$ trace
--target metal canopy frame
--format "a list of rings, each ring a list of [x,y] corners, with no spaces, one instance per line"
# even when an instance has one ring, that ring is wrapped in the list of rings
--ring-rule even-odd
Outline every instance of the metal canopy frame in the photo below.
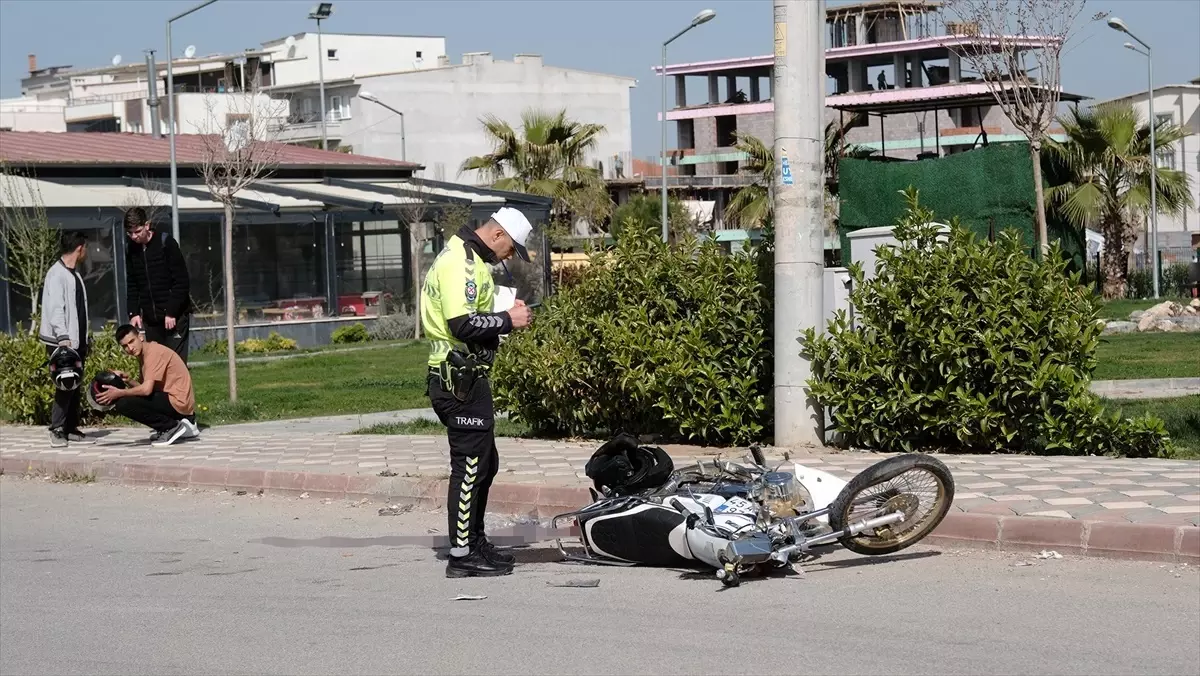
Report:
[[[550,208],[553,203],[553,198],[539,196],[530,194],[499,190],[475,186],[468,186],[415,177],[401,179],[419,185],[461,192],[474,192],[478,194],[503,198],[509,201]]]
[[[265,181],[255,181],[249,186],[256,190],[296,199],[319,202],[326,204],[375,213],[383,213],[385,209],[383,203],[363,200],[346,197],[332,196],[309,192],[294,186],[283,186]]]
[[[277,217],[281,215],[281,207],[277,204],[239,197],[235,197],[234,204],[236,208],[267,212]],[[209,191],[188,186],[181,186],[176,187],[178,195],[217,202]],[[126,185],[140,187],[149,190],[157,190],[150,182],[144,179],[126,176],[122,178]],[[185,217],[185,213],[181,211],[180,216],[181,220]]]
[[[326,185],[364,191],[379,194],[396,195],[421,199],[431,203],[439,204],[462,205],[466,206],[474,203],[472,199],[448,196],[403,189],[398,188],[394,189],[371,183],[362,183],[351,180],[327,177],[323,180]]]

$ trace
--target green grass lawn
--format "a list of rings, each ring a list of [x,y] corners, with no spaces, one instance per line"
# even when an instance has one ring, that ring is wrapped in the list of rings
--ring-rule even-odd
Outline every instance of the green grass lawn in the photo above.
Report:
[[[1092,377],[1096,380],[1113,380],[1200,377],[1200,333],[1134,333],[1130,334],[1115,334],[1103,336],[1097,352],[1098,366]]]
[[[1106,410],[1117,411],[1124,417],[1133,417],[1149,413],[1163,420],[1167,430],[1177,448],[1177,457],[1192,458],[1200,458],[1200,394],[1180,398],[1145,400],[1104,400]]]
[[[410,422],[400,423],[384,423],[360,429],[354,433],[358,434],[405,435],[427,435],[442,436],[446,434],[446,428],[436,419],[421,418]],[[495,431],[497,437],[525,437],[529,436],[529,430],[524,424],[497,417]]]
[[[429,403],[424,394],[428,346],[420,342],[406,342],[379,349],[349,352],[327,351],[309,357],[268,362],[238,363],[238,402],[232,405],[228,400],[227,364],[223,363],[193,367],[192,374],[201,419],[208,424],[218,424],[303,417],[364,413],[428,407]]]

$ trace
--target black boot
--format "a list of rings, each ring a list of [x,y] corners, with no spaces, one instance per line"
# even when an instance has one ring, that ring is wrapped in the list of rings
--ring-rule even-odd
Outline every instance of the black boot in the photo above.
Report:
[[[513,566],[517,560],[512,554],[498,550],[495,545],[483,537],[481,543],[480,550],[485,558],[496,564],[506,566]]]
[[[446,577],[451,578],[474,577],[488,577],[508,575],[514,571],[512,565],[507,565],[492,561],[485,555],[481,549],[476,549],[464,557],[449,557],[446,569]]]

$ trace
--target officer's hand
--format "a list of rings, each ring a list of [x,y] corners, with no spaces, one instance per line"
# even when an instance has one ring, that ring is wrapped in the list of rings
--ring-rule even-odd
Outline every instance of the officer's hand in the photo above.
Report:
[[[134,315],[130,321],[131,325],[138,329],[142,328],[142,320],[140,315]]]
[[[71,341],[68,339],[69,340],[65,340],[59,341],[58,345],[61,347],[68,347],[68,349],[71,345]]]
[[[531,310],[525,304],[518,301],[519,305],[513,305],[515,306],[507,311],[511,319],[513,328],[517,329],[525,327],[529,325],[531,320]]]

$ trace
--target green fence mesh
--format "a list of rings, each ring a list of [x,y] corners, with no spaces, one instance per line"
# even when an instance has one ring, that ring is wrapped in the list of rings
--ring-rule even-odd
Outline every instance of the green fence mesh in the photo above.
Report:
[[[911,186],[919,190],[922,204],[933,210],[939,222],[947,222],[955,216],[980,237],[987,238],[991,224],[997,234],[1007,229],[1017,229],[1033,253],[1036,241],[1035,193],[1028,145],[1006,142],[941,158],[907,162],[886,162],[842,158],[839,164],[839,232],[845,264],[850,250],[847,233],[863,228],[894,225],[906,208],[901,191]],[[1056,219],[1052,211],[1047,214],[1050,240],[1059,239],[1064,253],[1071,258],[1076,269],[1082,268],[1085,245],[1082,233]]]

